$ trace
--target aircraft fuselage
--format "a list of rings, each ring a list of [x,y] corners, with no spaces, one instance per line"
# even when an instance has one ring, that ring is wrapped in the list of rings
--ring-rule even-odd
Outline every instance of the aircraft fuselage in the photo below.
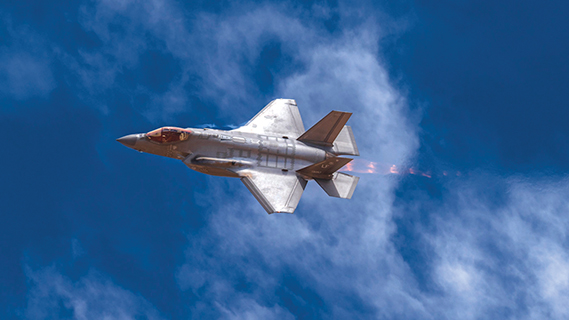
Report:
[[[154,141],[145,134],[133,134],[119,139],[124,145],[139,151],[182,160],[189,168],[202,173],[219,176],[236,177],[242,176],[235,171],[242,171],[246,172],[245,168],[253,168],[257,170],[270,169],[279,169],[283,171],[295,171],[312,164],[325,160],[327,154],[325,150],[316,146],[312,146],[286,136],[274,136],[243,132],[212,129],[196,129],[192,128],[186,129],[172,128],[172,130],[179,130],[188,136],[183,140],[171,141]]]

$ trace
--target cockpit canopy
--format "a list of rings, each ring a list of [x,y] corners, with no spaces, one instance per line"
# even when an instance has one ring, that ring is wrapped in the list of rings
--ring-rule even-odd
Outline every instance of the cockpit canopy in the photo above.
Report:
[[[149,140],[160,143],[167,143],[183,141],[188,139],[190,135],[191,131],[186,129],[183,129],[175,127],[164,127],[148,132],[146,136]]]

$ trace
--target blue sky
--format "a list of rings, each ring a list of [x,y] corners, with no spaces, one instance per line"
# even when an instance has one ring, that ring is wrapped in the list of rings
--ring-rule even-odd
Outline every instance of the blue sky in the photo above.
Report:
[[[0,318],[5,319],[295,319],[366,318],[395,319],[566,319],[569,315],[569,207],[565,196],[569,193],[568,84],[569,29],[565,26],[569,5],[561,1],[538,3],[529,1],[271,2],[189,2],[165,0],[125,1],[10,1],[0,4],[0,124],[5,136],[0,164]],[[243,124],[273,98],[295,98],[307,128],[331,110],[353,111],[351,122],[363,160],[431,172],[432,178],[416,175],[363,174],[352,200],[330,199],[314,184],[309,184],[294,215],[268,215],[237,179],[210,177],[190,170],[179,161],[135,152],[114,141],[118,137],[167,125],[188,127],[212,124],[223,128]]]

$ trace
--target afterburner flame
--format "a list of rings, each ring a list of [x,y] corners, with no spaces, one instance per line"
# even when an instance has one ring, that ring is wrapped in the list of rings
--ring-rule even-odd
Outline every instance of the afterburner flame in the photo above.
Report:
[[[432,178],[432,173],[429,171],[424,172],[417,169],[413,167],[400,167],[400,166],[384,164],[376,162],[369,161],[361,159],[355,159],[339,170],[341,171],[352,172],[356,173],[379,174],[388,175],[390,174],[403,175],[407,174],[418,175],[428,178]],[[445,176],[449,176],[453,175],[460,176],[461,174],[459,171],[454,174],[450,174],[448,171],[444,171],[441,173]]]
[[[356,173],[389,174],[390,172],[390,168],[388,165],[384,165],[379,163],[359,159],[355,159],[349,163],[340,170],[347,171]]]

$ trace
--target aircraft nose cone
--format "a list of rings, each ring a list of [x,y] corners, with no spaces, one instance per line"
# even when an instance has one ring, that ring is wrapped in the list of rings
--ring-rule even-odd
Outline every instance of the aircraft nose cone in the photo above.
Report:
[[[128,147],[133,147],[136,143],[138,139],[138,135],[134,134],[130,134],[132,135],[127,135],[117,139],[117,141]]]

